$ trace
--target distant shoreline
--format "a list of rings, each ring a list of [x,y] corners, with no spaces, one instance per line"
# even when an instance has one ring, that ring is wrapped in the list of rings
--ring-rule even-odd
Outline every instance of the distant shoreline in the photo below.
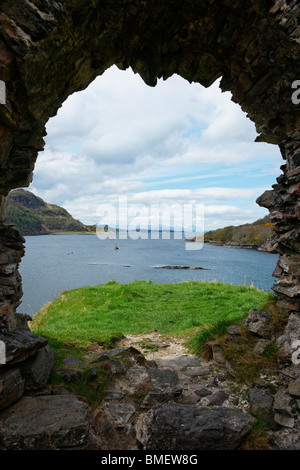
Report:
[[[250,250],[268,252],[268,251],[263,245],[249,244],[240,244],[232,242],[223,242],[207,240],[204,240],[204,244],[216,246],[220,246],[228,248],[233,248],[246,249]],[[96,235],[100,232],[86,231],[52,231],[54,232],[40,233],[35,233],[21,234],[25,237],[27,236],[62,235]],[[194,243],[198,242],[195,236],[194,238],[186,239],[182,240],[185,242]],[[109,232],[103,231],[102,233],[112,233],[114,232]]]
[[[221,242],[205,240],[204,243],[207,244],[218,246],[228,247],[229,248],[239,248],[252,250],[261,251],[266,251],[268,250],[264,249],[263,245],[247,244],[240,244],[232,242],[224,242],[226,243]]]
[[[268,250],[263,246],[265,245],[257,244],[243,244],[232,242],[225,242],[208,240],[204,240],[204,244],[210,245],[219,246],[230,248],[235,248],[246,249],[251,250],[268,252]],[[193,243],[197,243],[198,242],[197,237],[192,238],[184,240],[187,242]],[[201,242],[203,242],[202,239]]]
[[[63,232],[56,231],[52,231],[54,232],[40,233],[25,233],[27,234],[22,233],[22,234],[24,237],[29,236],[34,236],[61,235],[96,235],[96,232],[86,231],[75,231],[61,231]]]

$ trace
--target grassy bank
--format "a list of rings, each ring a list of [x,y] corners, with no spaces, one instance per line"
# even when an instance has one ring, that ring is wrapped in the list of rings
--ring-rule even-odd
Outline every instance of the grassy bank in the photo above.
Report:
[[[111,281],[106,284],[93,287],[84,287],[63,292],[57,299],[43,308],[33,319],[31,323],[31,330],[35,333],[47,338],[56,350],[60,348],[75,348],[81,351],[95,343],[102,344],[108,347],[112,347],[116,341],[126,334],[141,334],[156,330],[162,334],[170,334],[175,336],[188,337],[192,336],[208,326],[222,324],[229,324],[245,318],[251,308],[262,308],[264,304],[270,300],[271,294],[248,286],[235,286],[226,284],[197,282],[192,281],[173,284],[156,284],[150,281],[136,281],[129,284],[121,284]]]

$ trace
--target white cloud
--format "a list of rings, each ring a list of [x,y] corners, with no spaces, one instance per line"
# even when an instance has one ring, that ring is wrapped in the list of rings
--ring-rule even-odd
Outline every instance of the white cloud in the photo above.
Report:
[[[251,189],[235,188],[213,187],[209,188],[179,189],[159,190],[140,192],[132,195],[127,199],[133,203],[151,204],[152,203],[170,203],[173,201],[177,201],[181,203],[192,203],[207,201],[225,201],[229,199],[235,199],[239,200],[246,199],[252,199],[259,196],[266,188],[255,188]]]
[[[262,215],[262,210],[255,205],[254,200],[274,183],[275,176],[280,174],[281,157],[277,147],[254,142],[256,135],[254,126],[237,105],[231,101],[229,93],[221,93],[217,82],[207,90],[197,84],[190,84],[176,75],[165,82],[161,80],[155,88],[147,87],[138,75],[134,75],[131,71],[122,72],[113,67],[96,79],[84,92],[76,93],[66,101],[56,117],[51,119],[47,126],[46,148],[38,158],[31,190],[49,202],[62,205],[75,217],[86,223],[95,223],[99,206],[105,203],[117,203],[119,195],[126,195],[130,203],[150,204],[155,202],[180,203],[204,203],[207,208],[210,225],[214,224],[213,217],[218,217],[219,226],[230,220],[245,220],[246,216],[254,220]]]

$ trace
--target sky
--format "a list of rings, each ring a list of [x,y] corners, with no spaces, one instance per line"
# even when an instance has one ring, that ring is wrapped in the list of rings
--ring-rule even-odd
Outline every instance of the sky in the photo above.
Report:
[[[154,209],[158,207],[163,215],[162,221],[168,223],[168,207],[172,213],[171,225],[177,227],[182,222],[193,220],[196,227],[205,231],[252,222],[266,215],[267,211],[256,204],[255,200],[266,190],[270,189],[280,174],[283,161],[277,146],[254,142],[257,135],[254,125],[237,104],[233,103],[230,92],[221,93],[218,80],[208,90],[199,84],[190,83],[175,74],[166,81],[159,80],[156,87],[149,87],[130,69],[123,71],[113,66],[91,83],[86,90],[73,94],[65,101],[55,117],[49,120],[46,127],[47,132],[45,150],[39,153],[32,182],[28,189],[48,202],[62,206],[75,218],[86,224],[116,224],[121,226],[129,222],[144,227],[155,224]],[[187,215],[186,206],[201,218],[201,224]]]

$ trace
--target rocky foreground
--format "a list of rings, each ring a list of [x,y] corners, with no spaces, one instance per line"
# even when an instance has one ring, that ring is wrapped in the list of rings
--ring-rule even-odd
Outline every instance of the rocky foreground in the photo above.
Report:
[[[43,345],[36,354],[23,361],[21,371],[17,363],[4,373],[0,373],[0,450],[74,449],[97,450],[232,450],[244,448],[247,437],[258,416],[263,413],[269,424],[267,448],[277,449],[300,450],[300,375],[299,366],[295,365],[283,368],[275,375],[264,374],[259,381],[248,385],[238,385],[234,378],[230,365],[218,347],[213,348],[213,359],[207,362],[186,353],[181,341],[170,338],[163,338],[155,332],[148,335],[126,338],[119,348],[105,351],[90,351],[82,362],[72,356],[66,357],[64,367],[54,367],[55,353],[48,345]],[[265,340],[265,325],[257,321],[257,311],[252,311],[244,325],[257,337],[256,347],[261,349]],[[99,399],[90,404],[85,396],[71,393],[69,386],[83,381],[90,384],[99,395]],[[49,385],[48,380],[52,367],[57,375],[66,385]],[[103,390],[96,386],[100,370],[105,372],[106,382]],[[233,326],[228,328],[229,335],[240,335],[239,327]],[[16,353],[18,338],[14,338],[12,354]],[[16,396],[19,390],[20,398]]]

